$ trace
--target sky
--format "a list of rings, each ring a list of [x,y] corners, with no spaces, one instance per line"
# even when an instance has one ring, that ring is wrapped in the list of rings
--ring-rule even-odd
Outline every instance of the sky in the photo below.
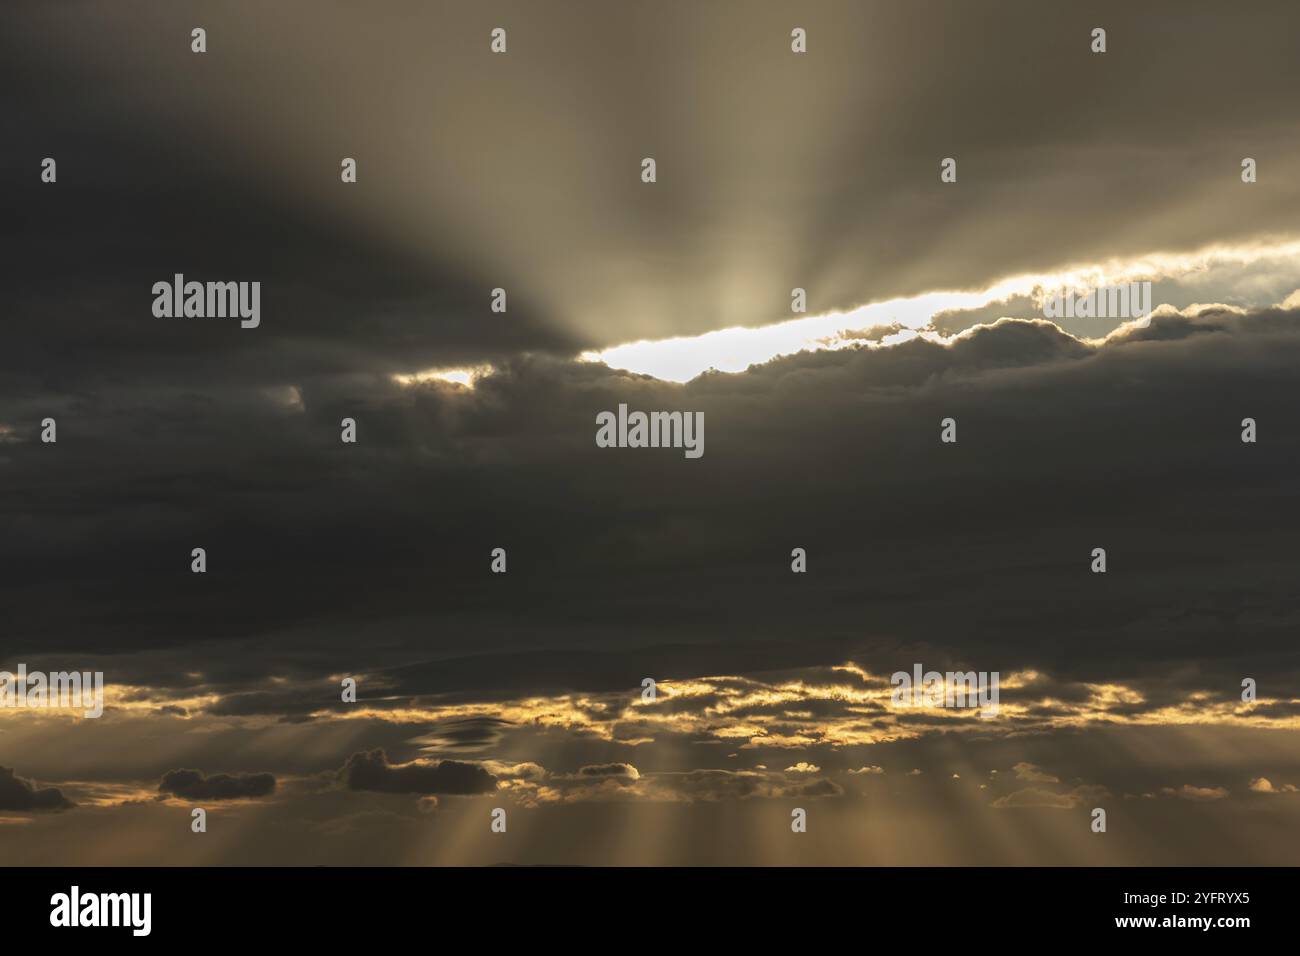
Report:
[[[394,2],[16,3],[0,9],[0,240],[5,268],[0,344],[0,670],[103,672],[105,710],[0,707],[0,833],[14,865],[133,865],[974,865],[1289,864],[1300,849],[1300,690],[1296,388],[1300,375],[1300,135],[1295,4],[956,2]],[[915,668],[1000,675],[998,712],[898,703],[890,676]],[[185,280],[260,283],[260,320],[156,315],[154,284]],[[601,447],[597,416],[620,408],[703,416],[703,449]],[[1150,281],[1154,311],[1144,318],[1045,318],[1044,294]]]

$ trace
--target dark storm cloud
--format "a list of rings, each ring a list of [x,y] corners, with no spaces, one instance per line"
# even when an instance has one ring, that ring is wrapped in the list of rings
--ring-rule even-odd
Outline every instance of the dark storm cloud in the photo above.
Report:
[[[68,809],[76,805],[64,797],[59,788],[42,788],[33,782],[17,776],[14,769],[0,766],[0,811],[58,811]]]
[[[158,787],[159,792],[190,800],[228,800],[263,797],[275,792],[276,778],[270,773],[205,774],[198,770],[179,769],[165,773]]]
[[[332,674],[375,674],[360,690],[370,708],[395,710],[420,695],[467,699],[561,690],[637,688],[642,678],[749,672],[860,660],[886,671],[959,658],[987,670],[1037,664],[1065,677],[1125,677],[1221,691],[1266,666],[1274,687],[1293,687],[1296,662],[1284,635],[1297,607],[1277,569],[1292,553],[1294,313],[1166,318],[1097,351],[1043,324],[1003,323],[952,344],[795,355],[735,376],[706,376],[685,388],[560,358],[584,346],[780,317],[791,284],[809,285],[816,310],[1084,257],[1223,238],[1294,221],[1293,196],[1268,175],[1248,193],[1235,175],[1239,152],[1270,150],[1264,173],[1291,157],[1289,57],[1280,4],[1229,17],[1213,5],[1090,8],[1086,21],[1033,5],[939,4],[919,18],[891,5],[813,4],[798,11],[814,51],[801,60],[787,52],[792,13],[780,4],[685,6],[650,20],[598,5],[502,6],[480,16],[455,5],[409,6],[400,31],[344,7],[312,9],[313,31],[258,7],[204,10],[211,52],[188,53],[193,14],[158,4],[143,31],[102,4],[6,7],[6,173],[15,210],[2,250],[15,265],[0,360],[6,625],[15,650],[103,661],[109,681],[215,696],[197,707],[220,717],[303,716],[338,702]],[[700,462],[593,448],[593,415],[620,403],[706,412],[708,452]],[[174,273],[265,282],[264,325],[152,318],[149,285]],[[473,391],[395,387],[388,372],[487,359],[500,368]],[[489,61],[485,32],[499,20],[511,28],[510,54]],[[942,194],[931,158],[958,156],[960,183]],[[660,157],[662,178],[648,193],[634,175],[644,151]],[[337,158],[359,152],[362,179],[352,191],[337,181]],[[1107,578],[1079,573],[1096,545],[1112,551]],[[1261,421],[1262,443],[1243,447],[1233,436],[1247,413]],[[1087,30],[1105,20],[1111,52],[1087,54]],[[35,171],[46,152],[60,159],[60,182],[41,185]],[[938,445],[938,418],[958,417],[960,444]],[[509,314],[486,312],[489,289],[509,287]],[[58,445],[35,441],[43,416],[59,418]],[[494,546],[509,549],[509,575],[486,573]],[[809,548],[811,574],[790,575],[788,553]],[[337,441],[342,417],[359,420],[359,445]],[[208,574],[189,574],[192,547],[209,550]]]
[[[1124,679],[1171,701],[1191,687],[1225,698],[1239,693],[1241,677],[1266,675],[1269,696],[1300,688],[1290,631],[1297,605],[1285,569],[1298,546],[1291,479],[1299,458],[1293,408],[1300,335],[1296,312],[1167,314],[1093,349],[1040,322],[1005,322],[974,330],[947,346],[916,340],[893,348],[807,353],[767,363],[739,376],[707,375],[684,387],[559,359],[517,358],[470,390],[364,382],[306,393],[303,412],[249,394],[159,405],[148,396],[109,392],[62,420],[58,445],[27,441],[6,445],[5,605],[15,654],[101,661],[109,684],[140,683],[217,697],[199,708],[224,716],[297,715],[339,706],[338,675],[356,674],[365,706],[393,710],[421,697],[446,702],[575,690],[639,690],[641,680],[772,671],[856,661],[876,673],[953,665],[1000,672],[1033,667],[1062,681]],[[706,454],[696,462],[668,452],[596,449],[595,413],[618,405],[703,410],[708,424]],[[357,416],[359,444],[338,443],[338,419]],[[1088,573],[1091,549],[1108,548],[1109,574]],[[808,548],[809,574],[789,573],[793,546]],[[189,573],[189,550],[208,548],[208,574]],[[490,550],[508,548],[508,574],[489,573]],[[939,421],[957,418],[959,443],[939,443]],[[1257,418],[1261,441],[1242,444],[1240,421]]]
[[[386,752],[380,749],[351,754],[341,772],[341,778],[348,789],[389,793],[412,793],[430,795],[467,795],[493,792],[497,785],[497,778],[479,765],[447,760],[431,763],[389,764]]]

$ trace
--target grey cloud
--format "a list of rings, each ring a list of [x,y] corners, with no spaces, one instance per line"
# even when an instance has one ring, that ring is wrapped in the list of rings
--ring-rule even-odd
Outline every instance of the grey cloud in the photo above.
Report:
[[[1052,784],[1059,783],[1059,778],[1046,772],[1026,761],[1022,761],[1012,768],[1018,780],[1034,783],[1043,783]]]
[[[69,801],[58,788],[42,788],[32,781],[17,776],[14,769],[0,766],[0,811],[58,811],[71,808],[76,805]]]
[[[998,809],[1025,807],[1045,807],[1061,809],[1070,809],[1076,806],[1078,801],[1070,795],[1037,788],[1028,788],[1000,797],[991,804]]]
[[[1171,701],[1191,687],[1223,696],[1267,664],[1272,693],[1300,686],[1288,631],[1295,604],[1278,563],[1289,552],[1286,483],[1300,449],[1290,410],[1300,339],[1295,311],[1154,316],[1150,326],[1090,348],[1043,323],[999,322],[952,342],[804,354],[681,387],[540,356],[512,361],[470,393],[369,384],[331,399],[333,411],[283,416],[268,403],[230,408],[198,401],[163,410],[117,395],[65,422],[59,446],[15,445],[6,472],[23,517],[0,543],[10,573],[1,584],[24,655],[104,653],[106,633],[122,655],[103,657],[115,680],[216,693],[219,716],[300,715],[339,705],[329,673],[374,673],[362,693],[376,710],[416,701],[500,699],[538,692],[636,690],[642,678],[757,672],[857,661],[879,673],[956,660],[978,670],[1040,669],[1077,697],[1079,680],[1122,679]],[[696,464],[593,447],[594,412],[621,402],[702,409],[710,423],[710,452]],[[341,451],[334,414],[361,403],[362,444]],[[1100,579],[1086,573],[1088,553],[1099,543],[1109,547],[1113,572]],[[787,556],[795,543],[810,549],[811,574],[790,575]],[[201,540],[210,552],[207,576],[189,574],[188,549]],[[509,576],[486,574],[488,549],[509,548]],[[1244,447],[1237,436],[1246,414],[1260,421],[1262,442]],[[957,417],[959,444],[938,443],[939,419]],[[1250,628],[1256,642],[1222,644],[1223,628]],[[529,644],[519,647],[511,621],[530,619]],[[270,639],[278,651],[270,669],[257,648]],[[1278,532],[1262,541],[1249,531],[1264,520]],[[811,614],[823,626],[793,641]]]
[[[844,792],[843,788],[837,783],[827,778],[824,778],[797,786],[791,795],[817,798],[841,796]]]
[[[246,773],[205,775],[202,771],[190,769],[178,769],[164,774],[158,788],[160,793],[169,794],[188,800],[226,800],[256,798],[270,795],[276,788],[276,777],[270,773]]]
[[[493,792],[497,785],[497,778],[481,766],[451,760],[429,763],[390,764],[384,750],[353,753],[347,760],[341,772],[341,778],[347,789],[395,793],[412,793],[428,795],[466,795]]]
[[[1165,796],[1198,802],[1221,800],[1227,797],[1229,792],[1225,788],[1219,787],[1203,787],[1190,784],[1185,784],[1180,787],[1174,788],[1170,787],[1161,789],[1161,793]]]
[[[593,765],[584,766],[578,770],[579,777],[593,777],[597,778],[614,777],[626,777],[635,778],[639,775],[637,769],[629,764],[617,763]]]
[[[428,753],[464,753],[486,749],[498,743],[504,731],[512,725],[505,719],[486,717],[468,717],[440,722],[424,735],[412,741]]]

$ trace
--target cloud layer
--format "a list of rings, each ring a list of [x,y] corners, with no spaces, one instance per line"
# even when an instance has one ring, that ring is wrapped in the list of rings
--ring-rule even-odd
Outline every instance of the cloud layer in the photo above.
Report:
[[[0,669],[104,670],[109,700],[100,721],[53,710],[0,709],[0,761],[0,801],[15,861],[158,862],[159,833],[186,832],[185,803],[219,801],[220,848],[176,847],[168,861],[381,862],[1271,862],[1294,857],[1300,679],[1293,558],[1300,550],[1295,399],[1300,346],[1295,257],[1156,275],[1170,303],[1144,327],[1047,324],[1020,295],[923,316],[930,338],[848,327],[833,345],[678,384],[575,358],[617,344],[788,320],[791,288],[807,288],[811,314],[949,289],[989,289],[1005,277],[1221,244],[1234,249],[1285,237],[1299,217],[1292,5],[1266,2],[1229,18],[1213,3],[1090,5],[1086,17],[1035,3],[930,5],[924,16],[894,3],[666,3],[651,16],[586,1],[561,6],[400,3],[387,18],[346,5],[252,5],[203,11],[210,53],[188,52],[193,13],[169,4],[10,4],[0,15],[8,209],[0,380]],[[263,324],[153,317],[151,284],[174,276],[263,282]],[[1001,673],[999,717],[890,704],[888,675],[914,667]],[[619,407],[702,413],[705,453],[596,447],[596,415]],[[396,376],[470,365],[486,369],[470,387]],[[1126,839],[1090,842],[1086,813],[1100,800]],[[512,840],[486,844],[488,809],[510,807]],[[805,844],[784,843],[794,808],[811,811]],[[510,53],[493,58],[487,31],[506,25]],[[809,54],[789,53],[792,26],[808,29]],[[1087,51],[1097,21],[1109,30],[1105,56]],[[58,158],[57,184],[39,182],[39,159]],[[339,182],[342,157],[358,158],[359,182]],[[1243,156],[1259,159],[1259,183],[1240,182]],[[638,181],[643,156],[658,159],[659,182]],[[938,181],[945,156],[958,158],[958,183]]]

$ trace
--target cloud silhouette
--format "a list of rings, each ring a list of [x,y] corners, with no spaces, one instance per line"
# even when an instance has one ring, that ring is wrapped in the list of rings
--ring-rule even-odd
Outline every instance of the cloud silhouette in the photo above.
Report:
[[[231,774],[221,773],[208,776],[200,771],[191,769],[177,769],[164,774],[158,788],[159,792],[190,800],[227,800],[262,797],[272,794],[277,786],[275,776],[270,773],[245,773]]]
[[[17,776],[14,769],[0,766],[0,810],[13,811],[59,811],[71,808],[76,805],[66,798],[58,788],[41,788],[32,781]]]
[[[452,760],[444,760],[433,763],[415,762],[404,764],[390,764],[384,749],[354,753],[347,759],[340,776],[349,790],[434,795],[468,795],[493,792],[496,788],[497,778],[481,766]]]

